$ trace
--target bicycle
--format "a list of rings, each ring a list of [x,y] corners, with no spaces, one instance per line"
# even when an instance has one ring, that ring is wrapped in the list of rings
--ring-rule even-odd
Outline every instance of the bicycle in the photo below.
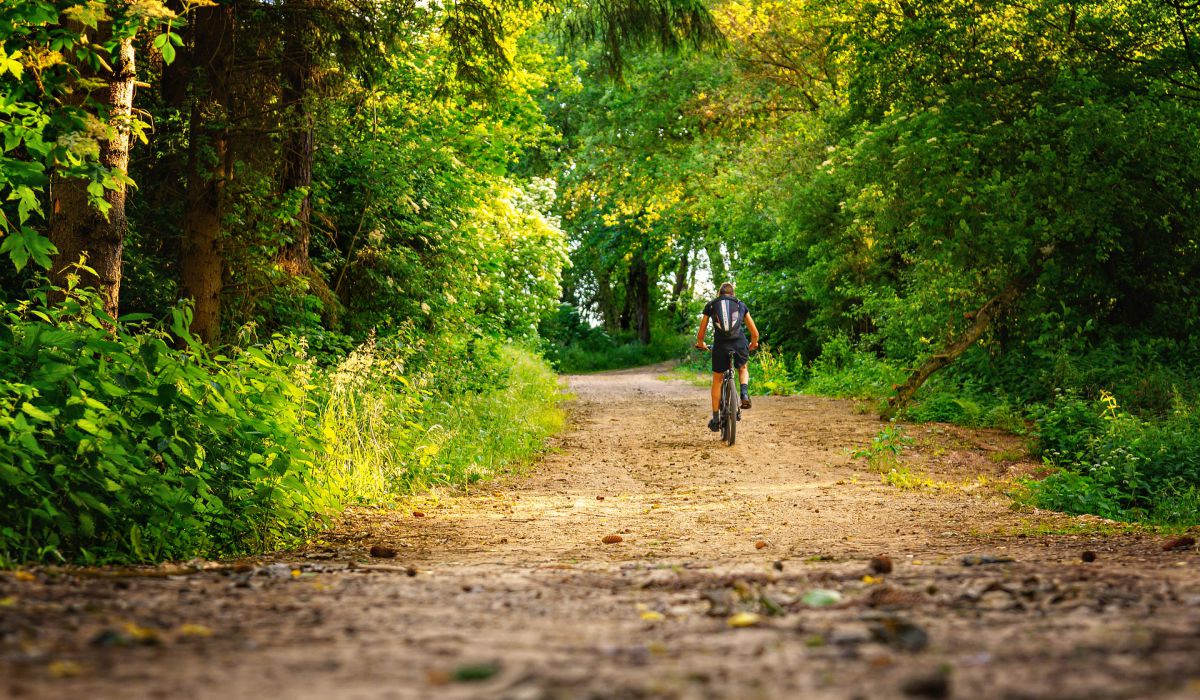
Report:
[[[728,368],[723,372],[720,396],[718,418],[722,441],[732,447],[736,441],[736,434],[737,422],[741,420],[741,404],[735,372],[735,352],[730,349]],[[708,352],[712,352],[712,348],[707,348]]]

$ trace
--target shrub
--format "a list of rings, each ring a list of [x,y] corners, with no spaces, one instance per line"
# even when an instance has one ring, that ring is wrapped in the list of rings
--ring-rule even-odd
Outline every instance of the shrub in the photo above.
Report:
[[[846,398],[881,398],[890,394],[893,385],[904,380],[904,371],[889,364],[871,353],[855,350],[844,336],[836,336],[824,345],[821,353],[811,365],[811,376],[803,388],[804,392]]]
[[[1200,480],[1200,420],[1194,413],[1179,411],[1170,419],[1152,422],[1124,412],[1112,395],[1102,391],[1100,401],[1087,401],[1068,395],[1040,412],[1038,422],[1039,449],[1045,462],[1059,470],[1042,481],[1027,484],[1035,504],[1072,513],[1091,513],[1115,519],[1145,521],[1166,524],[1200,524],[1196,487]]]
[[[755,364],[752,370],[754,374],[750,386],[751,390],[757,394],[784,396],[793,394],[798,391],[798,383],[793,377],[787,366],[782,353],[772,351],[765,345],[757,352]]]
[[[64,303],[49,303],[45,290],[28,302],[2,307],[6,322],[0,330],[0,470],[5,497],[0,504],[0,557],[9,560],[65,558],[87,561],[125,560],[146,561],[258,550],[297,539],[314,524],[313,516],[336,510],[338,493],[313,475],[313,459],[319,447],[309,435],[313,417],[305,402],[309,368],[300,348],[279,338],[223,357],[211,358],[188,332],[189,312],[184,306],[171,312],[169,333],[142,318],[110,319],[93,293],[71,288]]]

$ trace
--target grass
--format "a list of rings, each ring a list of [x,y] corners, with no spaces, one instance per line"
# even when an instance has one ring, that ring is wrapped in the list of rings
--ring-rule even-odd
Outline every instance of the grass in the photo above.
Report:
[[[424,481],[439,483],[473,483],[508,472],[530,461],[544,450],[545,440],[562,429],[565,415],[559,404],[567,397],[559,386],[558,378],[548,365],[528,351],[507,347],[503,354],[511,369],[504,385],[491,393],[465,397],[459,400],[433,402],[427,409],[422,422],[428,426],[423,444],[431,447],[433,456],[424,470]]]
[[[642,344],[636,340],[622,337],[612,338],[605,336],[603,342],[598,341],[550,348],[546,354],[561,373],[578,374],[650,365],[679,358],[685,354],[692,341],[690,335],[659,332],[651,335],[651,344]]]
[[[501,349],[498,385],[491,391],[422,395],[410,382],[374,382],[360,378],[381,375],[378,358],[351,355],[343,365],[342,379],[334,375],[334,388],[321,416],[327,467],[330,478],[341,480],[347,500],[365,504],[382,504],[435,486],[471,484],[494,477],[531,460],[544,449],[545,439],[563,428],[564,414],[559,405],[565,397],[550,366],[528,350],[509,346]]]

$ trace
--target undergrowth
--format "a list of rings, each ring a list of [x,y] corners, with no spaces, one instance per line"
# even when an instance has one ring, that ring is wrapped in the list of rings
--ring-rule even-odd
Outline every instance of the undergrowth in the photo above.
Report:
[[[542,338],[544,355],[554,368],[563,373],[584,373],[643,366],[680,358],[694,342],[693,337],[672,328],[657,325],[651,329],[651,342],[643,345],[631,331],[611,333],[600,327],[590,326],[573,307],[563,305],[555,316],[542,322],[539,332]]]
[[[435,485],[475,483],[529,459],[562,424],[557,377],[536,355],[525,349],[451,338],[428,344],[410,330],[367,340],[334,365],[322,367],[308,354],[305,340],[279,336],[213,355],[188,333],[189,309],[177,307],[163,325],[143,316],[110,319],[93,293],[71,288],[65,301],[51,301],[44,292],[0,310],[0,481],[0,566],[40,561],[147,562],[259,552],[300,542],[349,503],[386,504],[399,496]]]

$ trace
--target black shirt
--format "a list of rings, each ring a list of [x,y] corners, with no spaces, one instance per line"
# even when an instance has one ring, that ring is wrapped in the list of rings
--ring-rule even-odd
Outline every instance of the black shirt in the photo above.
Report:
[[[748,312],[748,308],[743,302],[732,296],[722,296],[709,302],[705,307],[703,313],[714,321],[714,337],[717,342],[739,340],[745,340],[745,326],[744,319]]]

